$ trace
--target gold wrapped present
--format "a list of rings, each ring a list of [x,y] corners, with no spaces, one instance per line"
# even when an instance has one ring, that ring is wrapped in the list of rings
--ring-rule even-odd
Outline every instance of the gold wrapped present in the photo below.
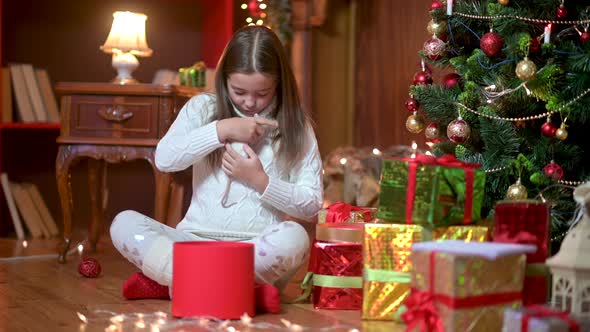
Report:
[[[378,320],[402,320],[399,316],[404,310],[402,303],[408,295],[410,290],[410,272],[413,267],[409,257],[413,243],[435,239],[452,239],[470,241],[485,241],[489,239],[489,228],[484,226],[461,226],[441,227],[430,230],[418,225],[390,224],[365,224],[365,231],[363,245],[363,299],[362,318]]]
[[[410,258],[414,267],[412,272],[411,283],[412,289],[410,295],[404,303],[407,310],[402,316],[408,327],[407,331],[431,331],[435,332],[450,331],[501,331],[504,310],[521,305],[526,258],[525,253],[536,250],[534,246],[527,245],[496,243],[480,243],[457,241],[440,241],[414,244]]]

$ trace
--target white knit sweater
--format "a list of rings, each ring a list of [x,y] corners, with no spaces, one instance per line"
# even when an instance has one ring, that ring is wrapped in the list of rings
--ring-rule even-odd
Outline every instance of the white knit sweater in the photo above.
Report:
[[[234,178],[231,185],[227,202],[236,203],[225,209],[221,203],[229,177],[220,169],[213,170],[208,164],[205,157],[216,149],[223,148],[223,144],[219,141],[217,130],[217,121],[210,121],[216,109],[215,95],[201,94],[190,99],[181,110],[173,124],[157,146],[155,160],[157,168],[164,172],[181,171],[193,165],[193,193],[190,206],[187,213],[176,228],[216,239],[250,238],[260,234],[267,226],[284,221],[287,215],[301,219],[308,220],[315,216],[321,207],[323,197],[322,180],[322,164],[315,135],[311,127],[307,132],[304,157],[296,167],[286,172],[280,172],[269,136],[252,148],[257,154],[269,178],[268,186],[262,195]],[[261,112],[261,116],[267,116],[272,110],[268,109]]]

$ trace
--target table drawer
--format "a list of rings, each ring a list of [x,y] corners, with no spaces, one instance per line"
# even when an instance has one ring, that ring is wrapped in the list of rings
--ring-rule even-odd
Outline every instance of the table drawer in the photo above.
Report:
[[[87,95],[72,95],[70,103],[69,126],[69,136],[74,137],[106,138],[158,139],[159,102],[159,97],[143,96],[109,96]]]

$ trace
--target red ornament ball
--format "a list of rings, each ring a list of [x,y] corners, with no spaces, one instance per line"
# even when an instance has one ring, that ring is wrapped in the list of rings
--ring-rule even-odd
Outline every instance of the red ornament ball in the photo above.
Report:
[[[408,111],[412,113],[418,110],[419,106],[419,102],[415,99],[411,97],[406,100],[405,105]]]
[[[95,278],[99,276],[101,272],[101,266],[99,262],[95,259],[91,258],[84,258],[80,263],[78,267],[78,272],[83,276],[87,278]]]
[[[590,41],[590,32],[584,31],[582,34],[581,32],[580,39],[582,43],[586,43],[586,42]]]
[[[543,169],[545,176],[549,177],[555,180],[563,180],[564,176],[564,172],[562,168],[557,164],[552,161],[552,162],[546,165]]]
[[[532,37],[530,41],[529,51],[531,54],[536,53],[540,50],[541,46],[541,45],[537,38]]]
[[[460,144],[464,142],[469,138],[471,130],[469,124],[461,118],[457,118],[449,123],[447,127],[447,136],[451,141],[455,143]]]
[[[568,12],[564,5],[560,5],[557,10],[557,14],[556,15],[558,19],[563,19],[567,17],[568,13]]]
[[[461,76],[459,74],[455,73],[450,73],[446,75],[445,75],[443,79],[443,86],[448,89],[452,89],[460,85],[461,80]]]
[[[250,0],[248,4],[248,9],[250,13],[251,16],[260,16],[261,10],[259,7],[259,3],[255,0]]]
[[[489,32],[484,34],[480,41],[480,47],[484,53],[490,57],[494,57],[500,53],[504,44],[504,40],[503,40],[502,36],[494,32]]]
[[[424,52],[431,60],[437,60],[441,59],[444,53],[446,46],[445,42],[440,39],[436,37],[435,37],[425,42],[423,46]]]
[[[436,123],[431,123],[426,127],[425,132],[425,137],[430,140],[434,140],[439,138],[440,133],[440,129],[438,124]]]
[[[551,122],[545,122],[541,127],[541,131],[542,135],[546,136],[546,137],[550,138],[554,137],[557,130],[557,127]]]
[[[432,84],[432,78],[430,74],[424,71],[420,71],[416,73],[414,77],[414,85],[425,85]]]
[[[438,10],[443,9],[444,5],[443,4],[440,0],[433,0],[430,6],[430,10]]]

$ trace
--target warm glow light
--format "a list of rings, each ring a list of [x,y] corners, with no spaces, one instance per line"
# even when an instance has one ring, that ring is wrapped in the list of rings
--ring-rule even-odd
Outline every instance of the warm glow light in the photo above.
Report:
[[[523,85],[528,96],[529,95],[530,96],[532,92],[530,91],[526,85]]]
[[[247,19],[246,17],[246,22],[249,23],[250,23],[254,20],[250,17],[248,17]]]
[[[84,249],[84,246],[81,244],[79,244],[77,248],[78,253],[81,255]]]
[[[432,156],[432,153],[430,151],[426,151],[425,154],[429,156]]]
[[[244,10],[248,8],[246,7],[248,7],[246,3],[242,3],[244,4],[241,4],[241,9],[243,9]]]
[[[416,141],[412,141],[411,147],[414,151],[415,150],[417,149],[417,145]]]
[[[87,324],[88,322],[87,318],[84,316],[86,315],[84,315],[79,312],[77,312],[77,315],[80,320],[84,323]]]
[[[343,165],[345,165],[347,163],[347,159],[345,158],[341,158],[340,160],[340,164]]]
[[[379,149],[375,148],[373,148],[372,153],[375,155],[381,155],[381,151]]]
[[[266,19],[267,14],[263,12],[260,14],[260,17],[264,19],[265,17]]]
[[[259,19],[258,21],[257,19],[256,25],[263,25],[264,21],[263,23],[263,20]]]
[[[28,247],[28,243],[25,239],[22,243],[23,248],[27,248]]]
[[[261,3],[259,6],[259,8],[263,10],[267,8],[267,5],[265,3]]]
[[[142,329],[146,327],[145,323],[143,321],[140,321],[136,322],[135,326],[138,328]]]

